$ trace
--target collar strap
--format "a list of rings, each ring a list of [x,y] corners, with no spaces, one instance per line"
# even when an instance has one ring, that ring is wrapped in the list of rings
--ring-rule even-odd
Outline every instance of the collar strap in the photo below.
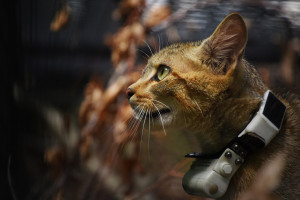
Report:
[[[264,95],[263,101],[262,101],[259,109],[256,114],[244,130],[231,142],[223,149],[219,153],[212,155],[204,155],[200,153],[191,153],[186,155],[185,157],[196,158],[215,158],[219,157],[223,153],[225,149],[230,148],[230,149],[244,158],[249,152],[253,152],[266,146],[276,136],[280,129],[285,115],[286,107],[270,90],[267,90]]]

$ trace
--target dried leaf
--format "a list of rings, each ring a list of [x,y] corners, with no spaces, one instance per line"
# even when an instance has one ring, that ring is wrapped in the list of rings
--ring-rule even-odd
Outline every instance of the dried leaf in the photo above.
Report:
[[[50,30],[54,32],[56,32],[58,31],[67,24],[70,18],[71,11],[71,7],[67,4],[63,6],[56,14],[50,25]]]
[[[109,38],[107,42],[110,47],[111,47],[112,51],[111,59],[114,64],[115,67],[117,67],[121,60],[134,59],[135,59],[135,54],[137,45],[141,44],[144,40],[145,38],[145,29],[142,25],[142,24],[138,22],[135,22],[131,24],[126,26],[121,29],[115,34]]]
[[[165,5],[160,5],[162,6],[153,6],[148,12],[145,16],[144,19],[144,23],[147,28],[150,28],[160,24],[161,23],[165,20],[169,18],[171,14],[171,10],[169,6]]]
[[[59,176],[66,164],[67,157],[65,154],[65,149],[61,146],[54,146],[46,151],[44,155],[44,158],[45,162],[51,166],[51,170],[50,172],[51,176],[55,178]]]

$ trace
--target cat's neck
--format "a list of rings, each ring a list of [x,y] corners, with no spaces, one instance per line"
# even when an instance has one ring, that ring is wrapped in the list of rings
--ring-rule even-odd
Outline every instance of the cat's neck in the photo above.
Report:
[[[203,123],[199,122],[195,124],[196,117],[192,121],[196,126],[187,127],[188,131],[193,133],[198,136],[202,136],[199,140],[204,153],[215,153],[219,151],[223,148],[241,132],[245,128],[259,108],[264,93],[267,89],[257,72],[245,61],[242,60],[240,70],[237,70],[236,78],[229,90],[226,99],[223,101],[215,103],[210,111],[206,113],[204,117],[210,119]]]

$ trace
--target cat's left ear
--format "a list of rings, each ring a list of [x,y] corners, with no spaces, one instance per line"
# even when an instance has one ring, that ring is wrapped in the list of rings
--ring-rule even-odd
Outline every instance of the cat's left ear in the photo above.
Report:
[[[247,41],[247,29],[245,24],[241,16],[237,13],[234,13],[227,16],[220,24],[214,32],[208,39],[203,42],[201,46],[203,58],[207,63],[208,65],[212,67],[215,72],[220,73],[226,74],[229,69],[236,66],[237,64],[242,58]]]

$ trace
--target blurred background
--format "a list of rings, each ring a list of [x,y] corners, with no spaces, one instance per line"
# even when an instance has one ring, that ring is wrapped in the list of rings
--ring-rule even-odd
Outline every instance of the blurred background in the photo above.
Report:
[[[138,78],[149,56],[165,46],[176,42],[201,40],[207,38],[227,14],[238,11],[244,18],[249,31],[249,38],[244,57],[255,66],[269,87],[299,94],[300,90],[299,70],[300,52],[300,1],[288,1],[246,0],[240,1],[200,0],[25,0],[15,1],[1,1],[0,6],[1,34],[0,38],[1,68],[1,172],[0,177],[1,199],[150,199],[202,199],[185,194],[181,185],[181,178],[191,165],[191,161],[183,156],[200,148],[190,135],[175,133],[146,132],[142,135],[141,123],[130,120],[132,113],[125,95],[126,88]]]

